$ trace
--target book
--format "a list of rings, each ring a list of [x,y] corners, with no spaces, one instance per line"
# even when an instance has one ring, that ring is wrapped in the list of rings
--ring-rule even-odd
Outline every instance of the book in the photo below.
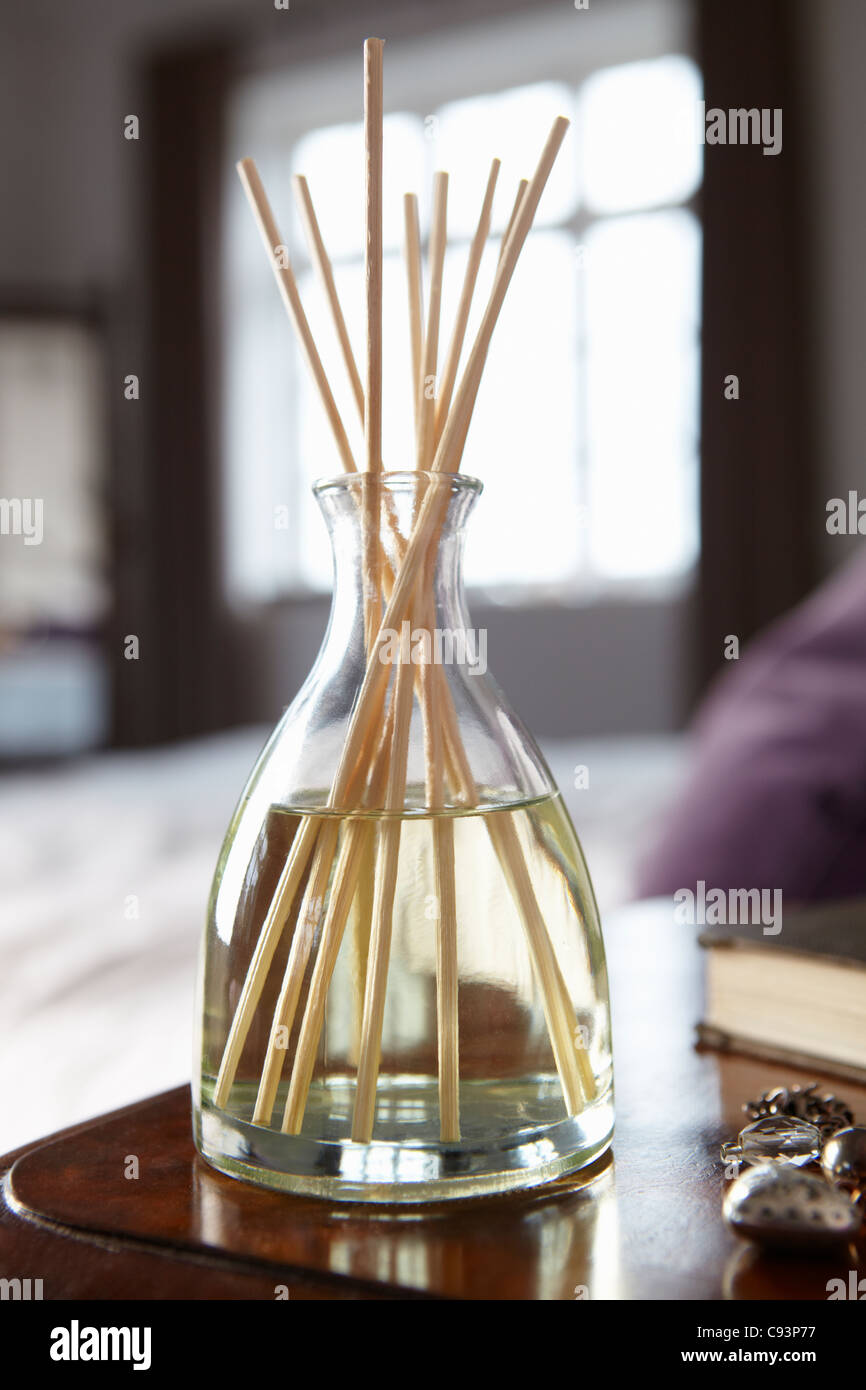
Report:
[[[866,897],[784,911],[781,931],[776,935],[763,934],[760,926],[725,925],[709,928],[698,939],[707,952],[707,993],[704,1021],[698,1025],[698,1038],[703,1045],[814,1070],[866,1084]]]

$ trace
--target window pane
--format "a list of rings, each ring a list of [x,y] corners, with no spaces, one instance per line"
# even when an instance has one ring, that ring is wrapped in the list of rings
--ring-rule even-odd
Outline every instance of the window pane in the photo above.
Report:
[[[586,294],[588,435],[587,476],[591,529],[591,566],[598,574],[614,577],[650,576],[682,572],[694,558],[697,543],[696,452],[698,394],[696,322],[699,261],[699,229],[692,215],[682,212],[631,217],[599,224],[587,238]]]
[[[475,231],[492,158],[497,155],[501,160],[493,218],[493,231],[501,231],[507,222],[520,177],[531,177],[550,127],[558,115],[573,116],[574,98],[567,86],[544,82],[491,96],[480,96],[443,106],[428,127],[433,137],[435,167],[449,170],[449,232],[456,236],[469,236]],[[570,216],[577,204],[577,182],[574,134],[569,132],[543,195],[535,221],[536,226],[552,225]]]
[[[364,159],[363,124],[359,122],[313,131],[296,145],[292,154],[292,173],[304,173],[308,178],[325,245],[331,258],[363,255],[364,242]],[[386,248],[396,248],[403,244],[403,193],[415,189],[421,194],[429,182],[426,176],[428,154],[420,117],[404,114],[393,114],[385,117],[383,125],[383,240]],[[303,237],[296,223],[296,235]]]
[[[575,572],[579,555],[577,444],[577,387],[575,371],[577,332],[575,261],[572,238],[560,233],[536,233],[527,242],[495,332],[467,442],[462,471],[479,476],[485,484],[468,539],[466,563],[467,581],[479,584],[556,584]],[[497,250],[489,248],[486,274],[492,275]]]
[[[226,456],[227,580],[230,593],[243,600],[265,601],[297,583],[294,547],[297,536],[297,517],[293,515],[294,505],[296,435],[293,428],[298,379],[291,329],[277,295],[265,277],[259,293],[236,304],[228,347],[227,376],[229,384],[225,420]],[[288,507],[288,529],[277,525],[276,507]]]
[[[607,212],[630,210],[684,200],[692,195],[701,181],[702,147],[697,138],[696,113],[702,92],[699,69],[687,58],[673,56],[648,62],[623,65],[599,72],[585,82],[580,99],[581,154],[585,200],[593,210]]]
[[[700,230],[696,217],[682,210],[600,221],[588,231],[585,240],[588,339],[596,344],[626,350],[630,342],[640,337],[651,343],[661,335],[693,333],[698,327],[700,273]]]

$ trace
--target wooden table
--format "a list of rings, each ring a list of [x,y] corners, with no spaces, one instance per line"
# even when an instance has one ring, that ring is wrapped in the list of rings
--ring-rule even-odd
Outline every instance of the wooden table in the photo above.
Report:
[[[228,1179],[197,1159],[190,1136],[188,1092],[183,1087],[80,1126],[0,1160],[5,1176],[0,1225],[0,1277],[43,1277],[43,1298],[273,1299],[282,1292],[292,1299],[450,1298],[455,1299],[826,1299],[827,1279],[848,1276],[851,1258],[766,1257],[730,1236],[719,1217],[724,1180],[718,1145],[741,1128],[740,1104],[775,1083],[816,1079],[767,1064],[695,1050],[692,1031],[701,1011],[702,957],[690,928],[675,925],[670,903],[639,904],[612,917],[606,928],[614,1011],[617,1119],[614,1151],[580,1178],[567,1178],[529,1194],[411,1208],[375,1208],[285,1196]],[[866,1088],[839,1084],[860,1120],[866,1119]]]

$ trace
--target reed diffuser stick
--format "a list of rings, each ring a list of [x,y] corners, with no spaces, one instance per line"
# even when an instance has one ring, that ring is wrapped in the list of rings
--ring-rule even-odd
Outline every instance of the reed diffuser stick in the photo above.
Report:
[[[319,830],[320,818],[311,817],[302,821],[299,827],[261,928],[257,944],[247,972],[226,1042],[214,1092],[214,1104],[224,1106],[228,1099],[240,1058],[272,961]]]
[[[501,239],[498,260],[500,264],[509,238],[524,194],[529,183],[525,178],[521,178],[518,184],[515,198],[510,215]]]
[[[364,414],[366,473],[364,480],[364,535],[365,642],[368,655],[373,650],[381,608],[381,554],[379,524],[381,500],[382,444],[382,272],[383,250],[382,219],[383,99],[383,41],[371,38],[364,45],[365,241],[366,347],[365,409]]]
[[[361,1036],[351,1134],[355,1142],[370,1142],[373,1130],[390,951],[401,832],[399,813],[406,801],[406,765],[412,708],[413,679],[407,653],[401,652],[394,684],[395,727],[391,746],[386,808],[395,818],[383,821],[379,829],[374,881],[374,904],[361,1027]],[[421,256],[416,197],[407,193],[404,199],[407,277],[413,372],[413,393],[419,466],[421,461],[422,435],[422,412],[425,408],[422,386],[426,354],[423,336],[423,307],[421,291]],[[429,713],[424,699],[426,670],[422,665],[417,680],[426,737]],[[441,187],[439,215],[444,257],[444,194],[446,186]],[[433,284],[437,277],[435,270],[431,278],[431,302],[434,296]]]
[[[575,1024],[573,1007],[534,892],[519,840],[512,822],[494,811],[484,817],[486,829],[511,891],[521,919],[538,985],[556,1063],[568,1112],[575,1115],[596,1095],[595,1078],[582,1039]],[[440,704],[444,742],[452,748],[453,764],[457,770],[460,797],[469,805],[479,805],[478,791],[462,746],[455,712],[443,673],[441,685],[447,697]]]
[[[413,672],[410,662],[400,662],[397,667],[394,694],[395,720],[390,752],[390,767],[385,804],[388,816],[379,826],[375,876],[374,905],[363,1014],[360,1051],[351,1136],[356,1142],[368,1142],[372,1136],[391,939],[401,833],[400,813],[405,806],[407,762],[413,691]]]
[[[285,1058],[288,1038],[291,1032],[304,978],[321,916],[337,844],[339,824],[336,818],[325,820],[319,835],[306,888],[296,919],[282,985],[274,1012],[252,1122],[266,1125],[270,1122]]]
[[[472,414],[493,332],[509,285],[552,167],[569,125],[565,117],[557,117],[550,131],[537,167],[522,197],[498,267],[488,303],[454,402],[436,451],[433,467],[455,472],[459,466],[467,423]]]
[[[348,471],[356,471],[356,464],[349,442],[302,305],[295,278],[289,261],[287,247],[281,235],[253,159],[245,158],[238,163],[237,169],[268,255],[281,296],[294,326],[331,426],[343,467]]]
[[[337,817],[324,818],[301,908],[297,918],[279,997],[274,1011],[267,1050],[253,1117],[255,1123],[270,1124],[286,1052],[286,1044],[292,1028],[317,929],[321,921],[338,838],[339,824]],[[392,702],[366,798],[368,805],[377,806],[382,797],[388,765],[387,756],[393,729],[393,706]]]
[[[418,412],[417,467],[427,469],[431,466],[435,444],[435,404],[442,284],[447,235],[447,208],[448,174],[438,171],[434,176],[433,211],[429,251],[430,282],[420,381],[418,383]]]
[[[423,697],[425,744],[425,792],[428,806],[433,814],[433,839],[436,874],[436,949],[437,1045],[440,1111],[440,1137],[443,1142],[457,1142],[460,1138],[459,1091],[458,954],[454,825],[451,819],[441,814],[445,806],[443,766],[444,756],[442,731],[441,688],[448,685],[441,667],[429,665],[425,669]],[[432,600],[435,566],[435,553],[428,561],[428,582],[424,589],[428,610],[428,626],[431,630],[435,619],[435,605]],[[441,682],[435,677],[441,672]]]
[[[310,249],[311,256],[326,295],[355,401],[362,424],[364,420],[364,390],[337,292],[332,265],[326,250],[306,178],[298,173],[293,180],[293,188]]]
[[[382,280],[383,258],[382,201],[383,133],[383,40],[371,38],[364,43],[364,131],[365,153],[365,273],[367,353],[366,357],[365,428],[366,468],[373,473],[382,469]]]
[[[408,283],[413,406],[416,434],[416,449],[419,426],[420,398],[419,384],[422,378],[422,359],[424,335],[424,324],[421,245],[417,195],[408,192],[404,198],[405,256]]]
[[[436,667],[429,662],[420,667],[419,693],[424,733],[425,761],[425,791],[428,808],[434,812],[433,839],[436,879],[437,1003],[437,1058],[440,1100],[440,1139],[444,1142],[459,1141],[459,1053],[457,996],[456,894],[453,826],[435,817],[435,812],[444,808],[441,744],[439,738],[438,683],[435,678]],[[438,437],[437,422],[440,403],[436,385],[442,282],[447,235],[447,174],[437,173],[434,179],[434,203],[430,243],[430,292],[420,378],[417,384],[417,465],[420,470],[429,468]],[[431,638],[435,624],[434,587],[439,538],[435,533],[416,595],[416,617]],[[485,207],[491,206],[498,165],[488,181]],[[454,361],[451,382],[457,369]]]
[[[330,258],[326,250],[307,181],[301,174],[295,177],[295,189],[313,258],[325,289],[338,339],[363,425],[365,413],[364,392],[339,299]],[[357,1061],[360,1056],[364,993],[373,917],[376,851],[369,843],[366,863],[361,866],[353,922],[355,1002],[352,1056]],[[407,193],[405,200],[407,270],[409,275],[412,349],[416,383],[421,362],[423,326],[423,307],[421,293],[421,256],[417,198]],[[259,1103],[267,1109],[267,1123],[273,1106],[281,1060],[270,1052]],[[393,578],[387,554],[381,546],[380,571],[385,592],[389,594]],[[384,499],[392,535],[399,537],[392,497],[388,494]],[[285,1008],[293,1011],[297,1001],[297,992],[286,995]],[[376,613],[375,600],[367,598],[368,615]],[[417,432],[418,393],[415,389],[413,396]],[[281,1037],[285,1035],[284,1025],[275,1019],[274,1028],[279,1028]],[[416,678],[419,690],[423,674],[419,671]],[[371,615],[370,626],[376,621]]]
[[[530,950],[557,1068],[564,1091],[568,1114],[579,1114],[587,1100],[594,1096],[594,1079],[586,1052],[577,1035],[574,1012],[530,879],[514,825],[505,817],[493,812],[484,818],[490,837],[520,913]]]
[[[327,905],[306,1004],[294,1058],[282,1125],[283,1132],[296,1134],[300,1132],[324,1019],[328,992],[365,852],[374,829],[370,822],[359,818],[349,819],[334,867],[333,882]]]
[[[448,350],[441,376],[441,381],[436,403],[436,442],[440,438],[450,406],[469,318],[474,291],[483,254],[490,230],[493,200],[501,161],[495,157],[492,162],[478,223],[469,251],[464,279]]]
[[[362,426],[365,412],[364,391],[336,287],[332,264],[324,243],[308,183],[302,175],[296,175],[294,184],[313,257],[326,292],[332,318],[356,401]],[[401,539],[391,496],[386,494],[387,517],[389,528],[396,541]],[[390,561],[381,544],[380,570],[386,594],[390,592]],[[367,605],[374,613],[378,595],[367,595]],[[420,268],[420,240],[418,240],[418,255]]]

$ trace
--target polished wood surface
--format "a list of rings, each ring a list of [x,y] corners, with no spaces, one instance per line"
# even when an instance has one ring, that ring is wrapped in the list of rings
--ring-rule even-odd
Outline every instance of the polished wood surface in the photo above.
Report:
[[[6,1204],[0,1220],[0,1275],[44,1278],[46,1297],[274,1298],[279,1284],[294,1298],[442,1297],[464,1299],[825,1299],[828,1278],[847,1278],[853,1257],[846,1251],[831,1259],[770,1258],[735,1240],[722,1224],[720,1209],[724,1181],[718,1145],[742,1126],[741,1103],[774,1083],[816,1079],[750,1060],[695,1050],[692,1031],[701,1011],[702,958],[691,929],[673,924],[670,903],[637,905],[612,917],[606,929],[614,1010],[617,1110],[614,1152],[585,1173],[521,1195],[416,1207],[379,1208],[284,1196],[219,1175],[196,1157],[190,1134],[189,1096],[185,1087],[148,1100],[4,1159]],[[829,1082],[866,1119],[866,1089]],[[139,1177],[126,1177],[131,1156],[138,1158]]]

